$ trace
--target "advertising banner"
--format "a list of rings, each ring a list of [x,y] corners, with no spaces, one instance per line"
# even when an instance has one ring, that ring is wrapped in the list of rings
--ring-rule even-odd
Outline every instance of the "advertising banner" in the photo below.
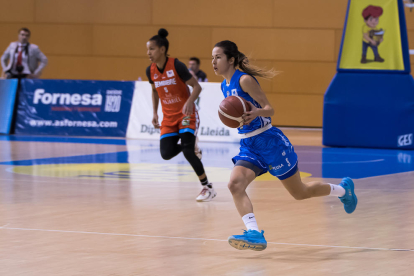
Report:
[[[196,102],[200,120],[200,124],[197,135],[200,141],[215,142],[236,142],[240,141],[237,133],[237,129],[231,129],[224,125],[219,118],[218,113],[218,107],[220,103],[224,98],[220,87],[220,83],[200,83],[202,90],[199,98]],[[153,115],[152,96],[152,90],[151,85],[147,82],[138,81],[135,85],[135,89],[131,111],[127,133],[127,138],[151,139],[160,140],[160,130],[153,127],[152,122]],[[160,124],[163,119],[161,103],[159,105],[158,112],[159,120]]]
[[[96,81],[62,80],[34,80],[26,79],[22,81],[21,90],[19,93],[19,100],[16,130],[16,134],[53,135],[101,136],[110,136],[125,137],[128,123],[134,87],[134,82]]]
[[[8,134],[10,133],[13,116],[14,106],[15,104],[16,92],[18,84],[18,79],[11,79],[9,80],[0,80],[0,133],[4,134]]]

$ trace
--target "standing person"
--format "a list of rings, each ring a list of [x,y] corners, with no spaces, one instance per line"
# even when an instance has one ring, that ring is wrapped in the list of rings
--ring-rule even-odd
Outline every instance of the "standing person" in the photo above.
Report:
[[[29,29],[25,28],[21,28],[18,33],[18,42],[11,42],[7,49],[6,49],[1,58],[1,63],[3,71],[3,76],[8,79],[13,78],[33,78],[31,79],[39,78],[48,61],[47,57],[43,54],[37,45],[29,43],[31,33]]]
[[[189,71],[198,82],[208,82],[207,76],[206,73],[201,70],[200,69],[200,65],[201,63],[199,58],[195,57],[191,57],[189,60],[188,67]],[[199,96],[196,100],[196,104],[198,108],[200,105],[200,98]],[[197,143],[198,145],[198,136],[196,139],[196,148],[198,151]]]
[[[339,185],[324,183],[316,181],[306,183],[302,182],[298,168],[297,156],[292,145],[282,131],[271,125],[271,117],[274,113],[273,109],[255,77],[271,78],[276,74],[272,71],[265,71],[249,64],[247,57],[239,51],[237,45],[230,41],[221,41],[214,46],[212,53],[212,63],[215,73],[224,77],[221,87],[225,98],[233,94],[243,98],[249,102],[251,110],[243,115],[244,125],[238,129],[241,138],[240,145],[240,153],[232,159],[234,165],[228,186],[232,194],[237,209],[247,229],[243,235],[231,235],[228,240],[230,245],[238,249],[250,249],[258,251],[263,250],[268,246],[263,234],[264,230],[260,232],[253,211],[253,206],[246,192],[246,188],[256,177],[269,171],[272,175],[277,177],[288,191],[295,199],[300,200],[321,196],[338,196],[344,206],[346,212],[351,213],[355,210],[357,203],[357,198],[354,192],[354,182],[349,178],[344,178]]]
[[[199,69],[200,67],[200,59],[196,57],[191,57],[189,60],[188,68],[190,72],[198,81],[199,82],[208,82],[207,75],[203,71]]]
[[[211,183],[208,181],[201,159],[201,152],[198,152],[199,156],[196,155],[195,149],[196,137],[199,124],[199,120],[198,113],[195,108],[194,102],[201,92],[201,88],[197,80],[193,78],[184,64],[175,58],[168,57],[169,40],[167,40],[168,32],[164,29],[160,29],[157,35],[153,36],[147,43],[147,54],[152,64],[147,68],[146,73],[152,88],[153,112],[153,118],[152,122],[155,128],[161,128],[160,152],[163,159],[169,160],[182,152],[198,176],[203,188],[195,200],[200,201],[210,201],[217,195]],[[158,119],[158,104],[160,100],[164,117],[160,127]],[[194,90],[191,94],[187,85],[191,86]],[[177,143],[181,138],[181,145]]]

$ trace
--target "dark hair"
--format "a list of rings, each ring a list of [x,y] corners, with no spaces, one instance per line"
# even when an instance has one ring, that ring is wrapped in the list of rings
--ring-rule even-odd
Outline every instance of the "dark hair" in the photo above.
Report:
[[[278,73],[274,69],[268,70],[263,69],[259,67],[249,64],[249,60],[243,53],[239,51],[237,46],[234,42],[227,40],[216,43],[214,47],[218,47],[222,48],[228,60],[232,58],[235,59],[234,63],[234,67],[238,66],[240,70],[250,75],[255,76],[261,77],[269,79],[274,77]]]
[[[166,49],[165,53],[167,56],[167,54],[169,47],[169,42],[166,37],[167,37],[169,33],[168,32],[166,29],[162,28],[160,29],[159,29],[158,33],[159,34],[154,36],[149,39],[151,41],[155,41],[157,46],[160,47],[164,46]]]
[[[24,28],[19,29],[18,33],[20,34],[21,31],[27,32],[29,35],[30,36],[31,35],[31,31],[27,28],[23,27]]]
[[[190,60],[191,61],[195,61],[199,66],[200,64],[200,59],[196,57],[190,57],[189,61]]]

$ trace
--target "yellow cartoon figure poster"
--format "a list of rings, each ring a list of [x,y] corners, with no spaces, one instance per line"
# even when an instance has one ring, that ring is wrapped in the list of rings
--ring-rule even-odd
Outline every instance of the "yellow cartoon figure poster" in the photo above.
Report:
[[[351,0],[349,8],[345,34],[342,44],[342,52],[340,58],[340,69],[384,70],[404,70],[404,65],[400,33],[398,2],[397,0]]]

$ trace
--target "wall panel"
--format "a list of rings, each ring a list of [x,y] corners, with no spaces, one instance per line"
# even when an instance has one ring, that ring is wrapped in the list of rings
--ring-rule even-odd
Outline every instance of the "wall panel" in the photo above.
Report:
[[[213,44],[222,40],[230,40],[234,42],[238,45],[240,51],[257,59],[290,60],[330,61],[334,61],[335,48],[335,30],[307,30],[285,29],[276,29],[272,30],[268,29],[238,28],[213,28]]]
[[[18,23],[34,22],[34,18],[35,0],[21,0],[17,1],[7,0],[0,0],[0,12],[1,10],[0,22],[20,22]]]
[[[151,25],[152,0],[115,0],[95,0],[93,10],[93,23],[106,24],[140,24]]]
[[[274,62],[274,68],[281,73],[273,79],[273,93],[287,93],[292,94],[296,93],[307,94],[314,94],[323,95],[328,87],[332,79],[336,73],[336,63],[334,62],[325,63],[309,62]]]
[[[143,26],[110,26],[96,25],[94,28],[93,42],[94,40],[94,55],[146,57],[146,44],[149,39],[158,33],[159,27],[153,26],[149,27]],[[168,28],[169,36],[167,37],[170,43],[169,54],[174,57],[183,57],[197,56],[200,58],[206,58],[211,56],[211,49],[210,45],[211,37],[211,30],[207,28],[189,27],[172,27]]]
[[[94,11],[93,8],[94,4],[94,0],[69,0],[71,1],[63,0],[36,0],[35,13],[35,18],[36,22],[61,23],[84,23],[82,24],[92,23],[93,15]]]
[[[343,28],[348,0],[312,0],[314,1],[304,0],[288,1],[274,0],[273,26],[276,27],[303,28],[310,29],[315,28],[326,29]]]
[[[59,25],[37,24],[32,27],[31,30],[36,39],[36,43],[33,38],[33,43],[38,44],[40,48],[45,54],[62,55],[79,55],[88,56],[92,54],[92,25]]]
[[[153,24],[199,26],[227,26],[250,27],[272,27],[273,9],[273,5],[272,0],[250,1],[252,0],[228,0],[224,1],[218,0],[199,0],[195,1],[191,0],[153,0]]]
[[[49,79],[71,79],[94,80],[137,80],[139,76],[143,77],[145,75],[145,71],[147,64],[145,60],[138,58],[123,58],[101,57],[73,57],[53,56],[49,56],[49,65],[45,70],[42,78]]]
[[[405,15],[406,19],[407,29],[410,30],[414,31],[414,9],[411,13],[409,8],[405,8]]]
[[[273,125],[284,126],[293,126],[316,127],[322,127],[323,98],[323,95],[308,95],[298,94],[294,95],[282,94],[267,94],[269,100],[275,110],[275,114],[272,119]]]
[[[295,60],[318,61],[334,61],[335,45],[335,30],[305,30],[283,29],[274,29],[275,52],[273,59],[280,60]]]

